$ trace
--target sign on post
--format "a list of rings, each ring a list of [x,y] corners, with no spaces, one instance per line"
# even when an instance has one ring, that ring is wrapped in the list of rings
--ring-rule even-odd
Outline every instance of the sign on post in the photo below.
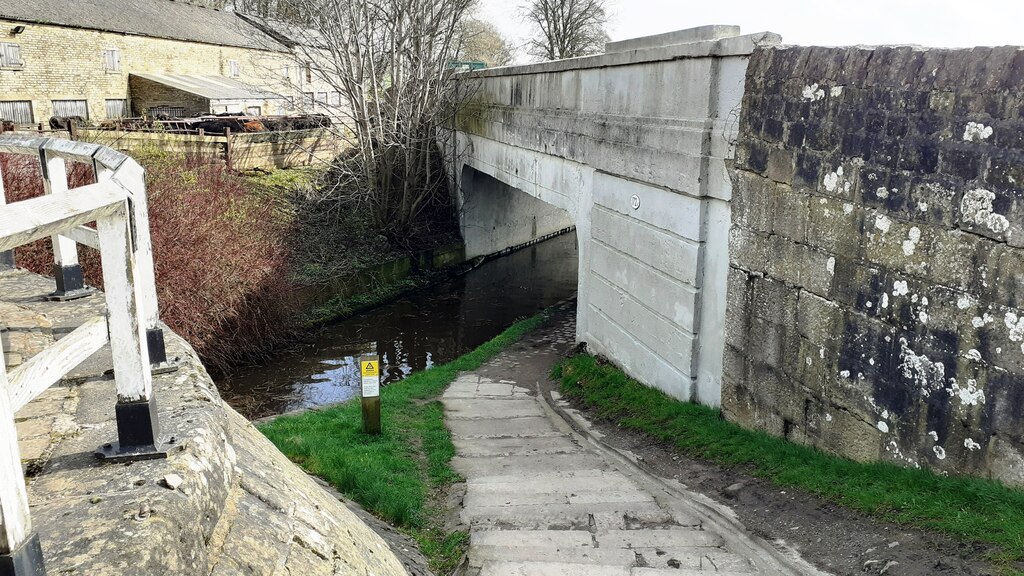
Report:
[[[380,363],[378,355],[365,355],[359,357],[359,365],[361,377],[361,395],[363,431],[368,434],[381,434],[381,426],[380,377]]]

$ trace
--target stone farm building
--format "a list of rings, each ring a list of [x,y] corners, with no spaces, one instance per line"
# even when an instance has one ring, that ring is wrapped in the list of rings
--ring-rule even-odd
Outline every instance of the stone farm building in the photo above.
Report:
[[[81,116],[93,123],[119,117],[162,114],[180,116],[228,112],[259,114],[281,114],[293,112],[329,112],[329,104],[341,100],[314,72],[314,66],[301,60],[280,34],[272,34],[272,24],[231,13],[168,0],[3,0],[0,4],[0,119],[22,124],[46,123],[51,116]]]

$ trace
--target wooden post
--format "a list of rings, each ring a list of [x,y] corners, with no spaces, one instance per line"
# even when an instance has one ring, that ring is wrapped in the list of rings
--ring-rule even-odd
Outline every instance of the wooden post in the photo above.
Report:
[[[173,370],[174,366],[168,363],[164,334],[159,322],[159,310],[155,279],[155,270],[148,214],[148,200],[146,190],[144,169],[133,160],[127,159],[117,170],[116,180],[129,191],[131,198],[129,207],[135,228],[134,239],[135,256],[138,273],[137,280],[141,296],[150,360],[153,369],[159,372]],[[95,167],[97,181],[109,180],[114,173],[96,162]]]
[[[142,306],[141,288],[135,281],[139,276],[133,247],[129,204],[125,202],[114,214],[96,220],[101,248],[103,273],[117,400],[115,407],[118,435],[118,442],[105,445],[95,452],[98,457],[108,460],[135,460],[167,457],[159,448],[160,439],[156,404],[152,394],[152,377],[146,335],[145,312]]]
[[[54,261],[53,272],[56,283],[56,291],[50,295],[50,299],[65,301],[83,297],[92,294],[93,290],[85,288],[84,278],[77,254],[77,244],[71,239],[61,235],[55,235],[51,238],[53,247]],[[64,159],[41,148],[40,157],[45,193],[50,194],[66,193],[68,189],[66,166]]]
[[[233,168],[232,147],[231,128],[225,128],[225,159],[227,168],[230,172]]]
[[[9,397],[7,376],[2,353],[0,353],[0,574],[15,576],[46,576],[42,553],[38,537],[32,530],[25,480],[23,475],[14,418],[15,414]]]
[[[380,364],[378,355],[365,355],[359,357],[359,365],[361,376],[361,398],[363,429],[363,433],[377,435],[381,434],[381,403],[379,394],[380,384]]]
[[[15,264],[14,249],[0,252],[0,270],[15,267]],[[2,168],[0,168],[0,207],[4,206],[6,203]]]
[[[77,134],[78,128],[74,121],[70,119],[68,121],[68,125],[69,139],[73,141],[77,139]]]

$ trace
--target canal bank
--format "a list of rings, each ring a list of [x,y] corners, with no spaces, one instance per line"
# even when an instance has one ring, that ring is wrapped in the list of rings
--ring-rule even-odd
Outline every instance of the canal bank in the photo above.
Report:
[[[382,358],[384,386],[399,381],[411,374],[455,359],[493,338],[518,319],[531,316],[552,305],[574,295],[577,287],[578,251],[575,233],[569,232],[527,246],[511,253],[489,260],[463,274],[423,288],[382,305],[325,326],[304,343],[296,345],[267,364],[241,369],[217,382],[219,390],[230,404],[251,420],[301,409],[332,404],[355,397],[359,381],[355,360],[362,353],[375,352]]]

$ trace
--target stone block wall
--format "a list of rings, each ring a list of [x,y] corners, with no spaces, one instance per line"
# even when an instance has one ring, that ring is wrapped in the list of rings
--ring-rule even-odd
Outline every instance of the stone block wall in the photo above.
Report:
[[[756,50],[747,69],[733,187],[723,398],[723,410],[730,420],[855,459],[887,461],[944,472],[977,474],[1024,486],[1024,51],[1017,49],[930,50],[908,47],[850,48],[784,47]]]

